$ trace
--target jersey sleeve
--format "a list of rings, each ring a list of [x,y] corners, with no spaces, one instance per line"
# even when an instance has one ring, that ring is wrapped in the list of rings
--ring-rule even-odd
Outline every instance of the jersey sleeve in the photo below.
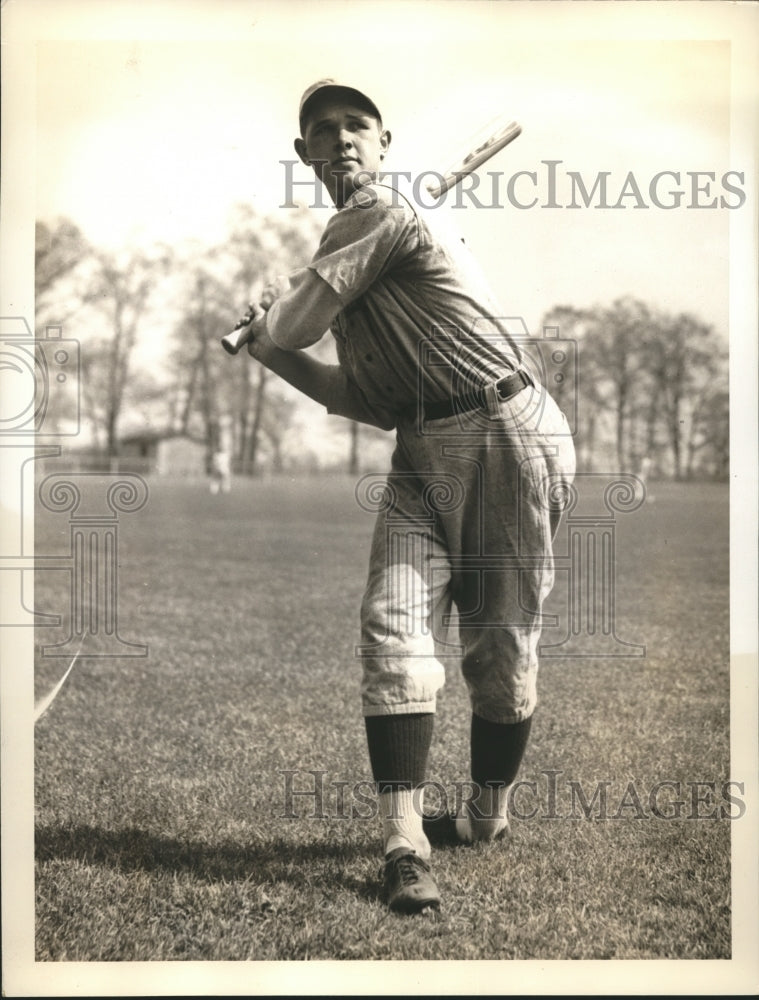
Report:
[[[363,294],[379,278],[393,266],[415,251],[420,245],[420,228],[416,214],[405,199],[394,189],[378,184],[363,187],[351,197],[343,208],[332,217],[326,227],[318,250],[308,267],[322,278],[334,291],[344,307]]]
[[[286,350],[300,349],[313,345],[323,336],[342,307],[339,298],[331,287],[310,269],[304,268],[290,275],[290,290],[273,303],[267,314],[266,320],[267,332],[276,346]]]

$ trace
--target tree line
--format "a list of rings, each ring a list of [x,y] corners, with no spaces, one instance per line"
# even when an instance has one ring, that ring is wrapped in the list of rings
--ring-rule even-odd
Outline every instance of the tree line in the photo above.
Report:
[[[81,344],[80,386],[83,416],[96,449],[111,462],[118,462],[125,420],[137,416],[158,434],[182,434],[205,445],[209,456],[222,445],[230,450],[236,473],[250,475],[265,467],[278,471],[303,465],[310,457],[285,448],[286,435],[294,430],[303,403],[258,363],[227,358],[218,342],[270,278],[309,261],[322,224],[301,208],[266,218],[247,206],[237,206],[230,220],[227,238],[218,246],[155,246],[111,250],[93,246],[70,219],[37,223],[35,257],[37,329],[56,322]],[[577,367],[561,382],[548,379],[554,396],[576,412],[578,463],[582,470],[629,471],[681,479],[727,477],[729,466],[729,411],[726,338],[695,316],[685,313],[673,315],[633,298],[621,298],[608,305],[554,307],[543,317],[542,326],[576,345]],[[382,436],[381,431],[345,422],[345,468],[359,472],[363,447]],[[334,356],[330,337],[311,349],[324,360]]]
[[[729,472],[729,413],[727,341],[713,327],[688,313],[671,314],[630,297],[616,300],[611,305],[584,309],[562,306],[551,310],[543,321],[544,327],[558,327],[562,335],[577,343],[578,458],[581,468],[594,469],[604,462],[610,468],[683,480],[698,478],[727,479]],[[560,403],[570,388],[569,380],[552,389]]]

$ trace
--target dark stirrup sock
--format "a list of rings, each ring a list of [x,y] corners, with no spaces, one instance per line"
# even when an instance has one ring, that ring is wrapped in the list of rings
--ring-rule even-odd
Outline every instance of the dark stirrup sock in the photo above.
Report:
[[[531,717],[517,724],[499,724],[490,722],[473,713],[471,727],[471,775],[475,788],[473,797],[456,817],[456,831],[460,840],[467,842],[494,840],[508,828],[508,789],[516,777],[528,740],[531,724]]]
[[[370,760],[374,779],[380,793],[400,788],[414,789],[425,781],[427,761],[433,733],[434,713],[414,713],[383,716],[370,716],[365,718],[365,723]]]
[[[517,724],[501,724],[493,723],[473,714],[471,725],[471,775],[473,782],[480,786],[491,785],[511,785],[516,778],[527,744],[530,732],[532,716]]]
[[[411,849],[426,861],[430,855],[430,845],[423,828],[422,804],[416,800],[415,790],[424,782],[434,720],[434,713],[417,713],[405,715],[366,717],[365,722],[369,752],[374,779],[377,784],[379,813],[382,821],[384,851],[386,856],[397,848]]]

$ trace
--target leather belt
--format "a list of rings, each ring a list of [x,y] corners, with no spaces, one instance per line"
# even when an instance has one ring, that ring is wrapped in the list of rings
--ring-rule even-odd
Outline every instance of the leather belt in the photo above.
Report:
[[[484,387],[448,400],[426,403],[424,407],[424,419],[429,420],[435,420],[485,407],[487,400],[487,391]],[[494,388],[499,399],[503,402],[515,395],[528,385],[534,385],[533,379],[527,372],[520,370],[503,378],[496,383]]]

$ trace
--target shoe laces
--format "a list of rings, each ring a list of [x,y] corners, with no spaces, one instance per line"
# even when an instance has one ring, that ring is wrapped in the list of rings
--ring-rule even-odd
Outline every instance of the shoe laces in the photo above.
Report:
[[[397,858],[393,863],[396,868],[400,883],[404,886],[412,885],[419,881],[420,875],[420,870],[425,873],[431,872],[428,864],[416,854],[409,853]]]

